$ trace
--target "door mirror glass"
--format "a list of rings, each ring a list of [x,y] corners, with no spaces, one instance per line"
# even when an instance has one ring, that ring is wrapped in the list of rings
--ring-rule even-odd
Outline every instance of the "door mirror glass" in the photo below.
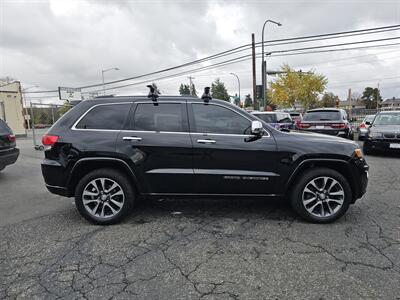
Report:
[[[251,126],[251,131],[252,135],[256,135],[257,136],[262,135],[263,129],[262,123],[259,121],[252,121]]]

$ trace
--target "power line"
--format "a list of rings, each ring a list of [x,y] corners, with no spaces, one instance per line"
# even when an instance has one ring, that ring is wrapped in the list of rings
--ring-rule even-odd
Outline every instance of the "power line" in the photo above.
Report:
[[[248,50],[251,44],[245,44],[213,55],[186,63],[177,66],[166,68],[161,70],[148,73],[123,79],[106,82],[105,85],[117,83],[125,81],[137,79],[170,71],[180,68],[186,67],[195,64],[222,57],[236,53],[241,51]],[[400,25],[393,25],[389,26],[378,27],[366,29],[347,31],[324,34],[291,38],[273,40],[265,41],[265,43],[282,42],[297,41],[298,43],[306,41],[300,41],[300,40],[324,37],[332,37],[336,35],[348,35],[343,37],[347,37],[354,33],[362,33],[366,34],[379,33],[379,29],[381,32],[400,29],[399,27]],[[32,91],[28,93],[54,93],[59,91],[57,90],[48,90],[46,91]],[[81,86],[82,89],[100,86],[104,84],[102,83],[96,84]]]

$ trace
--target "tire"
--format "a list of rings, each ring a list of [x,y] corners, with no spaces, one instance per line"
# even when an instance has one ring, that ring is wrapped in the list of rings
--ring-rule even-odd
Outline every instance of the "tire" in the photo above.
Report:
[[[352,196],[351,188],[346,178],[338,172],[334,170],[326,168],[314,168],[301,174],[295,183],[290,196],[291,205],[295,212],[306,221],[317,223],[330,223],[340,218],[348,209],[351,202]],[[315,189],[311,182],[314,182],[316,187],[321,188],[320,190]],[[325,183],[325,189],[323,186],[325,179],[323,178],[328,178]],[[313,197],[317,199],[312,201],[311,201]],[[312,192],[311,194],[308,190]]]
[[[124,219],[128,214],[132,210],[135,198],[134,190],[131,182],[120,172],[113,169],[97,169],[84,176],[79,182],[75,190],[75,202],[77,210],[82,216],[93,224],[104,225],[108,225],[117,223]]]
[[[354,133],[349,133],[348,138],[348,139],[353,140],[354,140]]]

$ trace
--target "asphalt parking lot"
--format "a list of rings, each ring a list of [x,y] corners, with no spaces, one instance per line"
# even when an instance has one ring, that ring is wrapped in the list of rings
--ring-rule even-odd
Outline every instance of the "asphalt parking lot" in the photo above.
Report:
[[[54,298],[73,299],[77,298],[154,299],[339,299],[364,299],[369,298],[400,299],[400,156],[375,155],[366,157],[370,167],[370,181],[367,194],[349,209],[347,215],[335,223],[326,225],[309,224],[299,220],[286,204],[258,200],[238,201],[209,201],[162,200],[141,203],[136,210],[123,224],[105,227],[91,225],[79,216],[71,200],[56,196],[46,192],[40,172],[40,163],[43,153],[34,150],[30,139],[19,139],[18,143],[22,154],[15,165],[5,169],[0,175],[0,298]]]

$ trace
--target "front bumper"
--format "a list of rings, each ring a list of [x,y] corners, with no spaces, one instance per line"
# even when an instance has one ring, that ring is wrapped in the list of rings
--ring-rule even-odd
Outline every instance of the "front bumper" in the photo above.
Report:
[[[358,199],[362,197],[366,192],[368,184],[369,171],[369,167],[366,162],[364,158],[358,158],[355,157],[351,160],[350,164],[351,168],[350,169],[352,181],[353,189],[353,199],[352,203],[353,203]]]
[[[13,148],[9,149],[0,151],[0,168],[2,168],[8,165],[14,164],[17,160],[19,156],[20,150],[17,148]]]
[[[398,139],[392,139],[394,140],[386,139],[371,139],[369,138],[364,141],[364,148],[368,148],[370,150],[386,151],[395,152],[400,152],[400,140]],[[390,145],[398,145],[396,149]]]

